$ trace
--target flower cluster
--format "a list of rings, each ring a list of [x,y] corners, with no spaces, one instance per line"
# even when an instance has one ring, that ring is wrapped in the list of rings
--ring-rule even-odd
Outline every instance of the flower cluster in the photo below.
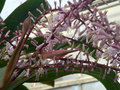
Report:
[[[63,7],[61,7],[61,5],[57,7],[55,1],[55,8],[48,11],[44,10],[43,14],[39,9],[35,9],[40,13],[40,15],[37,19],[33,14],[29,12],[28,14],[30,18],[30,20],[35,24],[32,24],[26,33],[22,44],[22,48],[20,48],[21,52],[16,65],[14,73],[11,78],[11,81],[15,79],[19,74],[17,74],[21,72],[21,69],[25,69],[27,71],[23,74],[28,77],[31,73],[32,68],[38,68],[36,71],[36,75],[43,73],[43,72],[47,74],[46,66],[47,67],[51,67],[56,68],[55,72],[58,72],[58,68],[54,65],[61,65],[71,64],[80,65],[82,73],[84,70],[83,66],[88,67],[89,67],[90,71],[93,71],[96,65],[100,64],[96,61],[103,57],[107,62],[106,66],[102,65],[100,66],[107,67],[107,69],[111,68],[117,72],[118,71],[119,73],[120,59],[120,26],[115,23],[111,22],[109,22],[107,16],[107,12],[103,12],[99,10],[96,8],[91,9],[89,6],[93,1],[94,0],[79,0],[75,2],[77,3],[68,2],[68,4]],[[19,43],[25,32],[23,27],[29,23],[29,19],[28,21],[24,21],[22,24],[22,30],[18,30],[14,33],[15,37],[13,37],[10,42],[9,40],[8,42],[7,37],[9,37],[9,30],[4,36],[0,30],[0,36],[3,35],[3,40],[8,43],[6,43],[6,52],[11,56]],[[79,52],[75,55],[75,58],[71,57],[71,55],[67,56],[65,56],[66,54],[77,51]],[[66,36],[61,33],[66,32],[71,29],[72,35],[73,36]],[[66,70],[70,67],[66,65],[65,70]],[[80,58],[79,55],[85,56],[83,57],[85,58]],[[42,3],[41,8],[45,9]],[[95,59],[95,61],[91,60],[91,57]],[[55,46],[56,47],[61,50],[56,50]],[[62,50],[65,49],[66,48],[70,50]],[[34,37],[30,36],[34,35]],[[73,65],[73,69],[74,71],[74,67]],[[48,7],[50,7],[49,4]],[[0,44],[1,46],[1,41]]]

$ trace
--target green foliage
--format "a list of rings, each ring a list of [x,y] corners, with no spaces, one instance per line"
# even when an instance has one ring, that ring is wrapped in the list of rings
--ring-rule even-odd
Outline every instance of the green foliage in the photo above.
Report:
[[[58,78],[62,77],[66,75],[69,75],[75,73],[73,74],[78,73],[80,73],[80,68],[76,68],[74,72],[73,72],[71,68],[69,68],[65,73],[64,68],[60,67],[62,68],[59,68],[59,70],[57,74],[54,70],[54,68],[50,68],[46,70],[48,70],[48,74],[46,75],[44,74],[40,75],[39,80],[40,81],[35,81],[35,73],[30,76],[27,78],[26,77],[20,78],[15,81],[12,83],[8,85],[3,89],[7,90],[11,90],[19,85],[20,85],[25,82],[27,81],[28,82],[39,82],[47,84],[51,85],[50,84],[54,85],[54,80]],[[101,83],[105,86],[107,90],[119,90],[120,86],[119,82],[114,82],[115,74],[112,70],[108,75],[107,74],[105,78],[103,78],[104,72],[105,70],[106,69],[99,66],[96,67],[98,68],[94,68],[96,69],[92,72],[89,71],[89,68],[84,68],[84,72],[82,72],[82,73],[90,75],[94,77],[100,81],[101,81]]]
[[[78,41],[71,41],[71,44],[70,46],[67,42],[61,43],[59,43],[54,46],[53,49],[57,50],[62,49],[67,49],[73,46],[71,46],[71,45],[75,45],[74,46],[75,49],[78,45],[80,47],[78,47],[81,51],[86,52],[82,50],[82,44],[79,42],[86,43],[86,40],[79,41],[83,38],[78,38]],[[91,48],[87,46],[85,46],[85,50],[89,49],[88,50],[89,53],[94,52],[92,51],[96,49],[94,48],[91,47]],[[92,55],[93,58],[96,59],[95,51]],[[93,46],[92,45],[92,43],[88,43],[89,46]]]
[[[24,52],[28,54],[29,53],[33,53],[36,49],[36,47],[31,44],[31,40],[27,40],[26,43],[28,45],[29,45],[27,49],[26,47],[24,51],[26,51]],[[39,45],[44,42],[44,37],[35,37],[34,40],[36,40],[38,42],[38,46]]]
[[[43,3],[46,10],[47,10],[47,5],[45,4],[45,0],[27,0],[27,1],[14,10],[7,18],[4,22],[5,24],[5,25],[0,27],[1,28],[5,26],[7,26],[7,30],[4,31],[5,34],[8,30],[11,30],[10,34],[8,35],[10,35],[8,39],[10,39],[14,36],[13,33],[13,31],[14,33],[17,28],[18,25],[19,27],[19,24],[25,20],[28,16],[28,13],[29,11],[34,14],[35,18],[36,17],[40,16],[40,13],[36,11],[36,8],[40,9],[42,12],[42,9],[40,8],[40,4]],[[4,47],[5,45],[4,44],[0,46],[0,49]],[[0,40],[1,41],[2,41],[1,37]]]
[[[6,0],[0,0],[0,14],[2,10]]]
[[[5,90],[13,90],[14,89],[25,82],[29,79],[33,77],[35,75],[31,75],[31,76],[27,78],[25,77],[20,78],[14,81],[13,82],[8,84],[7,86],[2,89]]]
[[[84,70],[83,74],[87,74],[92,76],[99,80],[100,82],[101,80],[101,83],[105,86],[107,90],[119,90],[120,86],[119,82],[114,82],[115,74],[112,70],[108,75],[107,74],[105,78],[103,78],[104,72],[105,72],[105,68],[103,68],[99,66],[97,66],[97,68],[92,72],[89,71],[89,68],[84,68]],[[56,73],[55,71],[54,73],[54,69],[48,69],[48,75],[46,76],[47,75],[42,75],[40,76],[40,80],[38,81],[42,82],[46,83],[44,82],[49,82],[64,76],[67,75],[74,74],[72,73],[76,74],[74,73],[80,73],[80,68],[76,68],[74,72],[73,73],[71,68],[69,69],[68,69],[65,73],[64,68],[59,68],[59,70],[57,74]],[[33,78],[28,81],[31,81],[35,80],[35,77],[33,77]]]
[[[19,86],[14,89],[15,90],[29,90],[26,86],[22,85]]]
[[[9,61],[1,60],[0,61],[0,68],[2,68],[6,66],[8,62]]]
[[[103,76],[105,72],[105,68],[100,67],[99,66],[100,70],[96,70],[93,72],[86,72],[84,73],[92,76],[99,80],[105,87],[107,90],[119,90],[120,88],[120,83],[118,81],[114,82],[114,81],[116,74],[112,71],[111,70],[110,74],[106,75],[104,79]],[[97,68],[98,68],[98,67],[97,66]]]
[[[16,8],[14,12],[13,10],[13,13],[9,16],[7,18],[4,22],[6,24],[4,25],[8,27],[6,28],[8,29],[3,33],[7,32],[7,30],[12,30],[11,31],[10,36],[11,37],[7,39],[11,39],[13,36],[13,31],[14,33],[17,27],[20,23],[21,22],[23,22],[28,16],[28,14],[29,10],[32,14],[33,12],[36,17],[40,16],[40,15],[37,11],[36,13],[36,8],[42,9],[40,7],[41,2],[42,3],[43,3],[45,7],[46,10],[47,8],[47,6],[45,4],[45,0],[27,0],[26,2],[17,8]],[[16,53],[12,56],[14,57],[11,57],[11,61],[10,59],[11,62],[17,58],[19,54],[19,52],[18,52],[22,43],[19,45],[18,45],[14,53]],[[8,63],[4,61],[3,63],[3,60],[1,60],[0,63],[1,64],[3,65],[0,65],[0,67],[3,67]],[[1,72],[2,72],[1,75],[2,75],[0,78],[1,81],[0,82],[1,84],[2,79],[4,74],[2,74],[4,72],[5,68],[4,71],[2,68]],[[36,38],[36,40],[39,40],[40,44],[42,42],[40,38]],[[4,5],[2,0],[1,6],[1,10],[2,10],[2,6]],[[4,77],[8,80],[10,79],[8,77]],[[4,45],[2,45],[1,47],[2,49]],[[14,66],[14,63],[13,65],[10,63],[11,64],[8,64]],[[13,72],[11,70],[13,70],[12,68],[10,71]],[[1,29],[3,27],[2,25]],[[29,41],[28,42],[30,45]],[[31,50],[33,50],[32,48]]]
[[[105,75],[107,76],[103,79],[103,76],[100,75],[104,75],[105,69],[106,68],[98,67],[97,65],[97,69],[95,71],[91,72],[87,71],[83,72],[84,73],[92,76],[99,80],[106,88],[108,90],[116,90],[120,88],[120,86],[119,82],[114,82],[115,74],[112,70],[109,75]],[[58,49],[56,50],[63,48],[61,49],[66,49],[71,47],[67,42],[66,43],[56,44],[54,47],[54,49]],[[72,41],[70,42],[73,43],[74,43],[74,48],[79,45],[82,45],[78,42]],[[93,48],[85,47],[85,51],[86,50],[89,48],[88,52],[90,53],[94,50],[96,49]],[[94,58],[96,58],[95,53],[93,53],[92,56]],[[87,41],[84,40],[81,42],[85,43]],[[68,69],[66,73],[67,73],[66,75],[70,74],[68,72]],[[62,74],[59,70],[59,74],[58,75]],[[82,49],[82,46],[78,47],[81,49]],[[89,42],[89,46],[93,46],[90,44]],[[80,39],[78,39],[78,41],[82,40]],[[63,76],[65,75],[64,73]]]
[[[28,18],[24,21],[22,29],[24,32],[22,37],[21,38],[19,43],[15,49],[12,56],[11,57],[8,64],[7,63],[7,67],[3,78],[3,85],[7,85],[10,79],[10,77],[11,77],[13,72],[18,59],[20,56],[19,56],[21,52],[22,45],[24,40],[24,38],[26,34],[27,30],[29,30],[30,26],[31,26],[30,19],[31,18]]]
[[[5,31],[6,33],[8,29],[9,30],[11,30],[10,37],[9,38],[10,40],[13,36],[13,31],[14,33],[16,29],[19,24],[25,20],[25,18],[29,17],[28,16],[28,13],[29,11],[34,14],[34,16],[38,17],[39,16],[41,15],[36,11],[36,8],[40,9],[41,11],[40,4],[43,3],[47,10],[47,6],[45,4],[45,0],[27,0],[27,1],[14,10],[7,18],[4,22],[5,24],[6,27],[7,25],[7,30]]]

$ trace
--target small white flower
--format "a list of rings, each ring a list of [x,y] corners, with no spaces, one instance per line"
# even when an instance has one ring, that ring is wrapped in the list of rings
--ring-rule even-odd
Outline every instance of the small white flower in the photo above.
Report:
[[[7,55],[6,54],[4,58],[3,56],[3,59],[8,60],[11,58]]]
[[[27,69],[25,75],[23,76],[29,77],[30,73],[30,69]]]
[[[48,26],[48,30],[52,31],[54,28],[54,24],[53,23],[49,23]]]
[[[12,48],[7,51],[9,55],[12,55],[14,51],[14,49]]]
[[[109,59],[113,57],[111,56],[115,56],[117,54],[118,50],[114,48],[110,47],[104,51],[106,52],[104,54],[103,52],[103,57]]]
[[[53,16],[53,22],[58,22],[64,18],[64,14],[60,14],[58,13],[54,15]]]

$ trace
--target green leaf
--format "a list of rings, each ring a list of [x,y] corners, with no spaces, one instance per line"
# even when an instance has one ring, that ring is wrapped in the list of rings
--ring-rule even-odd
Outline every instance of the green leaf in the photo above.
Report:
[[[26,54],[35,52],[36,48],[36,47],[31,44],[31,40],[27,40],[26,43],[28,46],[29,44],[28,48],[25,48],[24,50]],[[35,37],[34,40],[36,40],[38,43],[38,45],[42,44],[44,41],[44,37]]]
[[[2,60],[0,60],[0,68],[2,68],[6,66],[8,61]]]
[[[7,29],[2,33],[6,33],[8,30],[12,30],[11,31],[9,35],[9,38],[6,39],[10,40],[13,36],[14,37],[13,33],[14,33],[17,27],[18,25],[19,27],[19,24],[25,20],[25,18],[29,17],[28,16],[28,13],[29,11],[34,14],[35,18],[36,17],[40,16],[39,12],[36,11],[36,8],[41,9],[39,10],[44,11],[40,8],[40,4],[43,3],[46,10],[47,10],[47,6],[45,2],[45,0],[27,0],[27,1],[14,10],[7,18],[4,22],[5,24],[5,25],[0,27],[0,29],[5,26],[7,26]],[[6,45],[2,45],[1,47],[0,45],[0,48],[4,48],[2,47]],[[1,39],[0,39],[1,42],[3,40]]]
[[[99,67],[100,71],[99,72],[97,68],[94,72],[86,72],[84,73],[92,76],[99,80],[106,88],[108,90],[119,90],[120,88],[120,83],[118,81],[114,82],[115,76],[116,76],[115,72],[114,72],[111,70],[109,75],[108,73],[104,79],[103,77],[105,70],[105,68],[103,68]]]
[[[95,71],[91,72],[90,73],[87,69],[82,73],[90,75],[94,77],[100,81],[106,88],[108,90],[119,90],[120,86],[120,85],[117,81],[116,83],[114,82],[115,74],[112,70],[110,73],[111,74],[106,75],[105,79],[103,79],[103,77],[99,74],[102,74],[103,76],[105,69],[100,67],[99,66],[96,70],[95,68]],[[49,78],[45,78],[45,76],[42,77],[41,81],[45,81],[48,80],[46,81],[50,80],[54,80],[63,76],[67,75],[72,74],[72,70],[67,70],[66,72],[62,71],[64,69],[62,69],[59,71],[58,72],[57,76],[55,72],[49,72],[48,77]],[[79,67],[75,72],[75,73],[79,73],[80,72],[79,69]],[[99,71],[98,69],[99,68]]]
[[[90,68],[85,68],[84,72],[82,73],[90,75],[94,77],[100,81],[106,88],[108,90],[119,90],[120,88],[120,83],[118,82],[114,82],[115,74],[111,69],[111,72],[109,74],[108,73],[104,79],[103,77],[105,70],[105,68],[98,66],[97,66],[93,72],[90,72],[88,69]],[[66,72],[62,70],[64,70],[64,68],[59,68],[59,70],[56,76],[56,72],[54,72],[54,70],[49,69],[48,71],[48,75],[47,76],[45,75],[40,76],[40,80],[41,82],[45,82],[52,81],[56,79],[66,75],[73,74],[72,69],[68,69]],[[76,73],[80,73],[80,69],[78,68],[76,68],[74,74]],[[34,79],[35,81],[35,78],[32,78],[33,81]],[[31,79],[29,80],[30,81],[31,81]]]
[[[26,86],[22,85],[21,85],[17,87],[16,86],[15,90],[29,90]]]
[[[63,43],[59,43],[54,46],[53,49],[57,50],[62,49],[67,49],[73,47],[66,42]],[[82,45],[79,41],[82,39],[80,38],[79,37],[78,42],[72,41],[71,40],[71,44],[73,44],[75,49],[78,45],[80,45],[79,48],[81,51],[82,49]],[[92,48],[90,48],[87,46],[85,46],[85,50],[87,50],[87,48],[89,53],[90,53],[94,50],[96,50],[95,49],[91,47]],[[92,57],[96,59],[96,57],[95,52],[92,54]],[[87,41],[85,40],[80,41],[84,43]],[[93,45],[90,43],[87,45],[91,46]],[[83,52],[84,52],[84,51],[83,50]],[[88,48],[89,48],[89,49],[88,49]]]
[[[22,30],[24,32],[23,35],[22,35],[20,40],[18,44],[13,53],[13,54],[10,59],[8,65],[7,63],[7,67],[3,78],[3,86],[7,85],[9,83],[10,77],[11,77],[13,72],[18,59],[21,52],[23,45],[22,47],[22,43],[24,46],[23,40],[24,42],[24,38],[26,34],[26,32],[30,29],[31,25],[31,21],[30,18],[26,18],[24,22],[23,21]]]
[[[62,49],[66,49],[72,47],[66,42],[64,43],[59,43],[54,46],[53,49],[58,50],[62,48]]]
[[[23,77],[16,80],[11,83],[10,83],[1,89],[6,90],[13,90],[17,87],[22,84],[26,81],[34,76],[35,75],[31,75],[31,76],[27,78]]]
[[[120,89],[120,85],[119,82],[114,82],[115,74],[111,69],[111,72],[109,74],[108,73],[104,79],[103,77],[105,69],[105,68],[98,66],[97,66],[93,72],[91,72],[87,69],[89,68],[83,68],[85,69],[83,73],[86,74],[90,75],[94,77],[100,81],[106,88],[108,90],[118,90]],[[53,68],[49,68],[47,69],[48,71],[48,75],[40,75],[39,82],[46,83],[50,83],[54,81],[56,79],[64,76],[67,75],[73,74],[71,67],[70,69],[68,69],[65,73],[64,68],[59,68],[59,70],[57,74],[56,73]],[[32,74],[30,77],[26,78],[20,78],[15,81],[14,82],[10,84],[5,87],[5,90],[11,90],[18,86],[19,85],[27,81],[28,82],[36,82],[35,79],[35,74]],[[80,68],[76,68],[74,74],[76,73],[80,73]]]
[[[2,10],[6,1],[7,0],[0,0],[0,14]]]
[[[33,78],[35,82],[43,82],[41,81],[35,81],[34,77],[35,79],[35,74],[34,72],[31,76],[27,77],[21,77],[11,83],[10,83],[5,87],[1,88],[4,90],[13,90],[14,89],[25,82],[32,78]],[[50,81],[49,83],[49,81],[45,82],[43,81],[44,84],[52,85],[53,86],[54,85],[54,81]],[[32,81],[31,80],[31,82],[32,82]]]
[[[27,0],[27,1],[14,10],[7,18],[4,22],[7,27],[8,27],[6,31],[4,33],[8,32],[7,31],[7,30],[11,30],[9,39],[10,39],[14,36],[13,33],[13,31],[14,33],[16,29],[19,24],[25,20],[25,18],[29,17],[28,16],[28,13],[29,11],[34,14],[34,16],[38,17],[39,16],[41,15],[36,11],[36,8],[39,8],[40,10],[40,5],[42,2],[47,10],[47,6],[45,4],[45,0]]]

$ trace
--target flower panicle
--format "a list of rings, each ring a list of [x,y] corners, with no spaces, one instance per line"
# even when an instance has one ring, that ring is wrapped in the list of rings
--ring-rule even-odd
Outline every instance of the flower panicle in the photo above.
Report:
[[[22,52],[19,54],[21,55],[15,68],[17,71],[14,72],[15,75],[12,80],[16,78],[19,72],[19,69],[25,69],[26,71],[25,76],[28,77],[31,73],[29,72],[33,69],[39,69],[37,70],[36,70],[36,74],[44,74],[42,73],[48,74],[48,72],[47,68],[55,67],[55,72],[58,73],[60,68],[64,67],[64,71],[66,71],[72,68],[72,72],[76,72],[76,67],[79,68],[79,69],[81,73],[85,71],[86,69],[84,68],[86,68],[91,72],[95,70],[97,66],[99,66],[107,68],[108,69],[105,69],[103,77],[107,77],[105,76],[110,73],[109,68],[110,70],[112,69],[116,71],[119,71],[120,61],[120,39],[119,41],[120,35],[120,29],[119,25],[115,24],[111,24],[108,20],[107,16],[107,12],[102,12],[100,11],[96,8],[91,9],[89,6],[94,0],[77,0],[79,1],[74,0],[75,3],[69,1],[67,5],[68,7],[66,8],[62,7],[61,0],[59,0],[59,5],[57,8],[57,4],[58,3],[54,2],[55,8],[51,8],[47,2],[49,9],[50,10],[46,11],[45,12],[45,8],[43,4],[40,5],[40,8],[42,8],[42,10],[36,9],[37,13],[38,11],[40,15],[39,17],[33,16],[35,15],[28,11],[28,15],[33,24],[29,29],[26,34],[25,37],[25,43],[24,41]],[[14,33],[15,37],[12,40],[12,42],[7,40],[9,36],[9,30],[6,34],[4,38],[4,42],[3,43],[7,42],[6,46],[6,50],[10,56],[14,50],[15,46],[17,46],[21,36],[22,36],[25,31],[23,30],[18,30]],[[62,50],[57,50],[53,47],[55,46],[62,43],[66,43],[66,41],[69,48],[70,50],[65,49],[63,48],[59,48]],[[74,59],[73,55],[68,55],[72,53],[69,52],[65,53],[65,51],[75,50],[76,49],[80,52],[74,56],[76,57]],[[98,63],[98,58],[104,58],[107,63],[106,65],[102,65]],[[28,48],[35,48],[33,49],[32,53],[28,53],[25,51],[30,49]],[[65,33],[70,31],[71,32],[73,32],[68,36],[66,36]],[[39,38],[41,37],[45,38],[44,39],[41,43],[38,38]],[[2,34],[2,31],[4,31],[4,27],[0,32],[0,38]],[[88,12],[83,14],[83,10],[88,10]],[[21,57],[25,54],[27,58],[23,58]],[[23,28],[27,24],[22,24]],[[33,36],[35,37],[30,37],[31,34],[35,35]],[[91,58],[92,58],[96,59],[92,61]],[[28,42],[26,41],[30,41],[30,43]],[[67,46],[64,48],[68,48]],[[20,61],[23,60],[23,62]],[[0,44],[1,46],[1,41]],[[72,64],[74,65],[69,65]],[[35,76],[38,77],[37,75]]]

